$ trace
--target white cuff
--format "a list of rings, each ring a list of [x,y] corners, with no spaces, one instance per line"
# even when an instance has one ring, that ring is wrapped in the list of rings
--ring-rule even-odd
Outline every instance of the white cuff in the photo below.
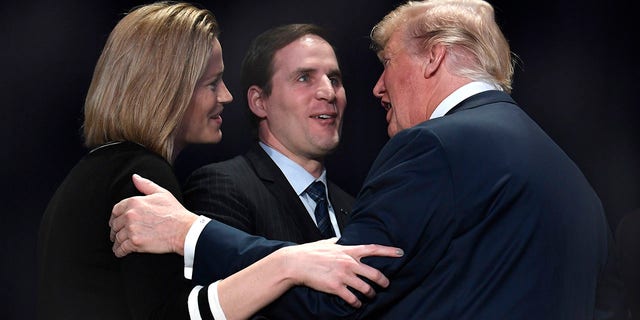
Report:
[[[197,297],[199,292],[203,287],[201,286],[195,286],[191,291],[188,297],[188,306],[189,316],[190,320],[202,320],[199,310]]]
[[[193,263],[195,255],[195,251],[197,242],[200,235],[207,223],[211,221],[211,219],[205,216],[201,215],[192,225],[189,230],[186,236],[184,246],[184,277],[190,280],[192,279],[193,267]]]
[[[219,320],[226,320],[226,318],[222,308],[219,301],[218,294],[218,283],[221,281],[219,280],[208,286],[208,293],[209,305],[214,319]]]

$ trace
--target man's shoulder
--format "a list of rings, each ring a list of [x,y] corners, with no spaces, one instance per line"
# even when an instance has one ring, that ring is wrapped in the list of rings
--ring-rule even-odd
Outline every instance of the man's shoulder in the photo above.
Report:
[[[327,180],[328,188],[331,193],[338,193],[338,194],[347,196],[353,198],[349,193],[344,190],[338,185],[332,181],[331,180]]]
[[[233,171],[246,168],[250,168],[247,159],[245,155],[239,155],[230,159],[218,162],[209,163],[195,170],[194,173],[199,172],[227,172],[232,169]]]
[[[237,156],[233,158],[223,161],[210,163],[202,166],[194,170],[187,178],[184,185],[186,191],[195,185],[208,184],[213,182],[230,181],[235,176],[251,171],[250,167],[242,157],[243,156]]]
[[[195,170],[194,174],[210,173],[231,174],[255,173],[256,169],[256,163],[264,161],[265,157],[268,158],[265,154],[260,154],[261,148],[257,145],[251,148],[245,153],[226,160],[207,164]]]

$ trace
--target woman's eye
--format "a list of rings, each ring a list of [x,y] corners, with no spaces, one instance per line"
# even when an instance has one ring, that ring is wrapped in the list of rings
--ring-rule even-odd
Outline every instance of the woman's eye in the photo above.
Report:
[[[209,86],[211,90],[215,90],[217,87],[220,81],[218,78],[217,80],[216,80],[212,82],[207,86]]]

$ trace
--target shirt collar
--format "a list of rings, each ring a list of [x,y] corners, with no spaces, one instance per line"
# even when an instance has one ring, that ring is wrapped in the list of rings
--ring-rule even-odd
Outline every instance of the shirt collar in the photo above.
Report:
[[[444,116],[448,112],[461,102],[471,96],[485,91],[494,90],[498,90],[495,86],[489,83],[480,81],[473,81],[457,89],[444,99],[436,108],[430,117],[432,119]]]
[[[301,166],[271,147],[260,141],[259,144],[266,153],[275,163],[282,172],[289,183],[297,194],[301,195],[311,183],[317,180],[322,182],[327,186],[326,175],[326,169],[323,168],[323,170],[319,178],[315,179],[312,175]]]

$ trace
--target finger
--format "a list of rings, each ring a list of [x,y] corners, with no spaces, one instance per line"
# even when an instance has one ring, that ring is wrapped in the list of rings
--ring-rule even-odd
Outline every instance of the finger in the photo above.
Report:
[[[125,222],[122,220],[124,220],[126,216],[122,215],[116,217],[112,214],[111,219],[110,217],[109,225],[111,229],[111,233],[118,233],[125,226]],[[111,238],[112,242],[115,239]]]
[[[148,179],[144,178],[137,174],[133,174],[132,179],[134,184],[139,191],[145,195],[149,195],[155,193],[168,193],[168,191],[156,184],[152,181]]]
[[[114,243],[114,244],[120,246],[118,245],[122,242],[120,240],[117,232],[114,232],[112,229],[111,234],[115,234],[114,235],[112,238],[110,234],[110,237]]]
[[[366,282],[360,278],[356,276],[348,278],[345,282],[346,286],[354,289],[360,292],[370,299],[374,297],[375,297],[376,293],[374,289]]]
[[[112,248],[112,252],[113,251],[116,257],[120,258],[125,256],[126,254],[122,248],[121,245],[119,245],[116,243],[115,242]]]
[[[375,283],[379,286],[385,288],[389,285],[390,281],[383,273],[376,269],[363,263],[360,263],[357,268],[353,269],[355,273],[368,279]]]
[[[362,302],[345,286],[343,286],[342,289],[338,290],[335,294],[346,302],[350,305],[355,308],[358,308],[362,306]]]
[[[114,234],[113,240],[114,242],[114,246],[121,246],[124,241],[128,239],[128,235],[127,230],[124,228],[117,232],[113,232]]]
[[[372,256],[400,257],[404,256],[404,251],[400,248],[381,245],[371,244],[366,245],[357,245],[352,247],[348,252],[351,256],[358,260],[363,257]]]
[[[113,244],[112,250],[116,256],[117,258],[123,257],[132,252],[132,250],[133,250],[131,241],[127,238],[125,241],[121,243],[117,241]]]
[[[121,250],[120,246],[121,245],[117,239],[115,240],[112,246],[112,250],[114,253],[116,257],[122,257],[121,252],[122,252],[122,248]],[[117,236],[115,237],[117,238]]]
[[[125,213],[127,209],[127,203],[128,199],[124,199],[115,204],[113,208],[112,209],[112,213],[109,222],[109,226],[111,226],[112,220]]]

